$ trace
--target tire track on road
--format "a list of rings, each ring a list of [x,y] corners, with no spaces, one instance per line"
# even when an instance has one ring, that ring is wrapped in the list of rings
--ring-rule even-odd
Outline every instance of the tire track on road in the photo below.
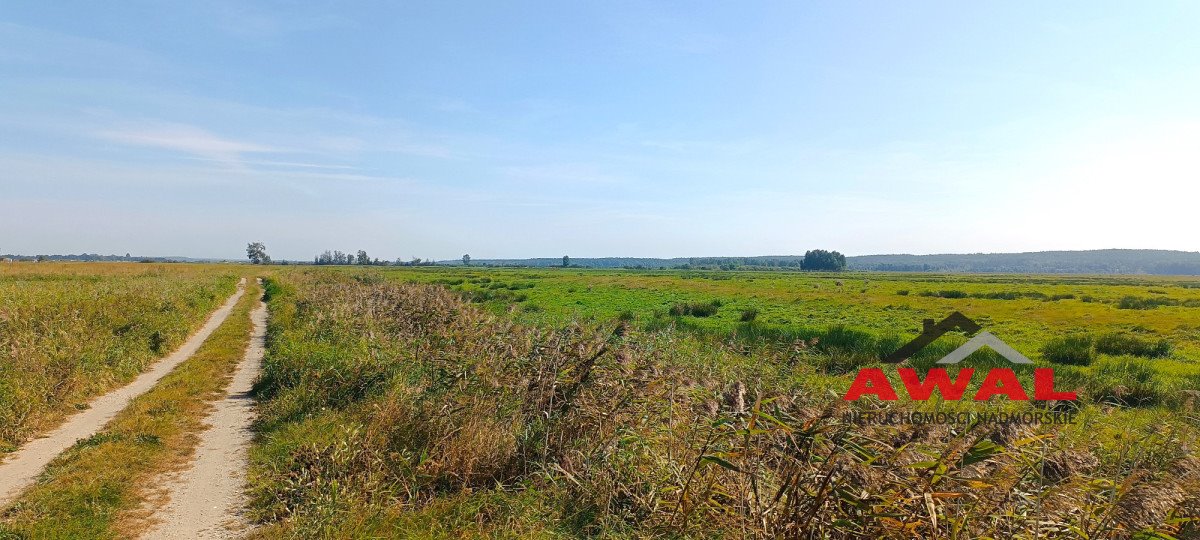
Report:
[[[261,301],[251,313],[253,325],[249,344],[223,399],[215,403],[215,408],[206,419],[209,428],[203,432],[193,461],[187,469],[168,476],[161,486],[168,491],[169,502],[151,518],[157,523],[142,538],[167,540],[190,539],[233,538],[244,533],[248,525],[243,512],[245,504],[244,490],[249,447],[252,440],[251,424],[254,418],[254,401],[250,393],[260,370],[265,348],[267,305]]]

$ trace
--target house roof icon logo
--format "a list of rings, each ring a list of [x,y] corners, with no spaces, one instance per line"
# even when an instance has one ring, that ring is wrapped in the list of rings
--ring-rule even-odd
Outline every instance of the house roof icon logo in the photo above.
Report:
[[[1018,364],[1032,364],[1032,361],[988,331],[980,332],[981,326],[959,312],[955,312],[936,324],[933,319],[924,319],[922,333],[884,359],[885,363],[900,363],[908,359],[946,333],[957,329],[973,336],[965,343],[939,360],[936,364],[954,364],[960,362],[972,353],[986,346],[991,348],[1011,362]]]

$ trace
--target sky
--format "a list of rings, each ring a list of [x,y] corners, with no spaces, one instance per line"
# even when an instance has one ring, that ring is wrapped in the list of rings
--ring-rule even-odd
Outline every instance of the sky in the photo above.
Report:
[[[640,256],[649,257],[800,254],[815,247],[848,253],[958,253],[1115,248],[1200,249],[1196,215],[1200,202],[1200,2],[475,2],[7,1],[0,8],[0,253],[42,254],[89,253],[242,258],[247,242],[263,241],[274,258],[305,260],[326,249],[366,252],[381,259]]]

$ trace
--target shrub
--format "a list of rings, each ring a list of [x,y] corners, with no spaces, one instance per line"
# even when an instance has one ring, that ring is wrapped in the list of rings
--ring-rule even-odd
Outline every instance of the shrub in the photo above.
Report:
[[[759,311],[755,308],[742,309],[740,317],[740,321],[745,322],[753,322],[758,317]]]
[[[896,294],[901,296],[905,296],[909,295],[910,290],[899,290],[895,292],[897,293]]]
[[[1052,339],[1043,346],[1042,351],[1043,357],[1047,360],[1054,363],[1073,365],[1090,365],[1095,355],[1092,337],[1084,335],[1078,335]]]

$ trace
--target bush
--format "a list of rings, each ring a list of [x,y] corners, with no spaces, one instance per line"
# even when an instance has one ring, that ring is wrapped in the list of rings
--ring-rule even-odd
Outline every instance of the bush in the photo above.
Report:
[[[1156,358],[1169,356],[1172,350],[1171,343],[1164,339],[1160,339],[1156,341],[1142,339],[1133,335],[1117,333],[1111,333],[1100,336],[1095,342],[1095,350],[1100,353],[1117,356],[1122,355],[1127,355],[1151,358]]]
[[[1053,339],[1045,344],[1042,349],[1043,358],[1053,363],[1073,365],[1090,365],[1094,359],[1095,353],[1091,336],[1080,335]]]
[[[910,290],[899,290],[895,292],[897,293],[896,294],[901,296],[905,296],[909,295]]]
[[[753,322],[758,317],[759,311],[755,308],[742,309],[740,317],[740,321],[745,322]]]

